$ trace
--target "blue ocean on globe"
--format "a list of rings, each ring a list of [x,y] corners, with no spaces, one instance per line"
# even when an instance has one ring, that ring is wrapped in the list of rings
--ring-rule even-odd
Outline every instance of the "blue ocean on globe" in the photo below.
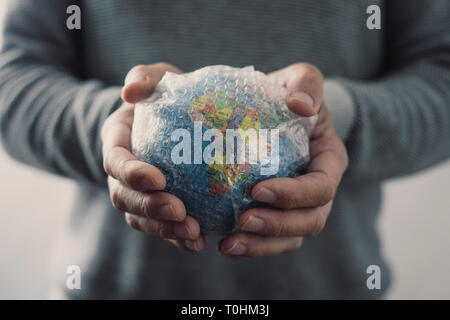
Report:
[[[266,75],[257,71],[253,67],[235,68],[224,66],[209,66],[193,72],[180,75],[168,72],[160,82],[152,96],[136,105],[132,133],[132,149],[137,158],[158,167],[167,179],[166,191],[175,195],[183,201],[189,215],[193,216],[199,223],[203,234],[214,234],[225,235],[234,231],[238,217],[248,208],[265,205],[252,200],[250,192],[253,185],[263,180],[278,177],[295,177],[305,170],[309,161],[309,135],[315,124],[316,117],[305,118],[293,114],[285,105],[285,89],[269,81]],[[252,140],[244,135],[248,132],[253,133],[256,140]],[[228,155],[232,155],[233,161],[229,162]],[[205,154],[211,156],[207,162]],[[255,161],[249,161],[253,155]]]

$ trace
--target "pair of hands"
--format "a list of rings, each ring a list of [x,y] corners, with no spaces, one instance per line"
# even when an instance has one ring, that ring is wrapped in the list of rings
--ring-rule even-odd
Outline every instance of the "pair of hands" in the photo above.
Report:
[[[250,257],[265,256],[294,251],[301,246],[303,237],[316,236],[324,227],[331,208],[334,195],[348,163],[346,149],[337,135],[328,112],[323,102],[323,76],[313,65],[298,63],[272,73],[268,75],[273,81],[287,88],[287,105],[294,112],[302,116],[311,116],[318,113],[318,122],[310,137],[310,153],[311,161],[307,174],[294,178],[276,178],[263,181],[254,186],[251,193],[253,199],[269,204],[279,209],[253,208],[243,213],[239,218],[238,226],[241,231],[228,236],[219,243],[218,251],[223,254],[235,257]],[[176,67],[162,63],[136,66],[127,74],[122,92],[123,105],[106,119],[101,131],[101,135],[103,146],[104,168],[108,176],[108,183],[112,204],[117,210],[124,211],[127,223],[134,229],[164,238],[180,248],[192,251],[201,251],[205,245],[205,238],[201,236],[198,222],[187,214],[183,202],[173,195],[162,191],[165,187],[165,178],[156,167],[138,160],[131,152],[131,133],[135,103],[149,97],[166,71],[181,73]]]

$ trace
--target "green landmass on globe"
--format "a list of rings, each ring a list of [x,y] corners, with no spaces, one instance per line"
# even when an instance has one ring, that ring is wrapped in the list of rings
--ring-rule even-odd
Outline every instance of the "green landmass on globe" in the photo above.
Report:
[[[254,129],[258,135],[264,121],[264,127],[273,128],[283,121],[267,103],[253,96],[252,101],[261,108],[258,109],[247,103],[238,102],[234,97],[233,93],[229,91],[218,88],[217,89],[207,93],[192,102],[189,112],[189,117],[192,122],[197,121],[201,121],[203,126],[210,129],[217,129],[226,137],[226,129],[240,129],[244,131],[250,129]],[[208,177],[209,193],[213,195],[222,195],[228,193],[238,183],[244,181],[248,178],[251,168],[251,164],[246,162],[242,164],[227,164],[224,156],[220,154],[216,153],[215,157],[224,157],[222,160],[213,162],[208,165]],[[249,141],[241,137],[244,141],[247,151]],[[270,141],[265,148],[270,152]]]

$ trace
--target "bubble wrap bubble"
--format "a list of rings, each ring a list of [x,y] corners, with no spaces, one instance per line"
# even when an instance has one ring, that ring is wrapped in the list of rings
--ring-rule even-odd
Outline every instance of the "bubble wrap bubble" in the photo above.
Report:
[[[270,82],[265,74],[255,71],[253,67],[237,68],[225,66],[209,66],[190,73],[179,75],[169,72],[165,74],[150,98],[136,104],[132,134],[132,150],[136,157],[159,168],[166,178],[167,184],[166,191],[179,197],[185,205],[188,213],[200,223],[202,233],[223,235],[234,232],[239,214],[252,207],[265,205],[252,200],[250,190],[257,182],[274,177],[293,177],[302,173],[309,161],[309,135],[315,125],[317,116],[308,118],[297,116],[288,109],[285,103],[286,89]],[[279,145],[278,171],[271,175],[261,174],[261,167],[269,165],[260,159],[255,163],[233,164],[225,163],[206,163],[203,158],[199,164],[194,158],[197,151],[203,152],[213,139],[200,142],[201,149],[194,147],[195,125],[197,122],[197,133],[201,132],[200,137],[209,129],[215,129],[226,135],[226,129],[254,129],[258,134],[264,130],[279,129]],[[184,149],[179,155],[191,158],[191,162],[177,164],[173,157],[173,151],[180,142],[182,137],[174,140],[172,136],[177,129],[183,129],[190,133],[189,149]],[[261,141],[267,144],[267,151],[271,150],[271,138]],[[222,155],[213,151],[212,156]]]

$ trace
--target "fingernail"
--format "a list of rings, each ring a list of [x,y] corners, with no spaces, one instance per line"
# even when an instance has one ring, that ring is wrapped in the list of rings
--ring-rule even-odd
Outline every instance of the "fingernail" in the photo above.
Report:
[[[272,203],[276,201],[276,194],[270,190],[269,190],[265,188],[262,188],[258,191],[257,191],[253,198],[255,200],[267,203]]]
[[[188,240],[193,238],[193,236],[188,227],[184,224],[176,224],[174,228],[174,233],[177,237]]]
[[[150,77],[141,73],[132,73],[126,76],[125,83],[126,85],[129,84],[137,82],[143,81],[147,82],[150,81]]]
[[[143,191],[150,190],[156,189],[155,188],[155,184],[150,180],[145,178],[143,179],[142,179],[141,183],[141,187]]]
[[[170,205],[165,205],[161,207],[159,211],[159,216],[161,219],[168,220],[174,220],[175,216],[175,213],[172,206]]]
[[[187,240],[185,242],[186,247],[190,250],[195,251],[199,251],[199,247],[198,246],[197,241]]]
[[[261,219],[257,217],[251,216],[253,217],[248,218],[247,222],[243,225],[242,230],[244,231],[253,232],[257,232],[263,230],[265,225],[265,222]]]
[[[244,255],[247,251],[247,247],[243,244],[241,242],[237,242],[229,249],[225,252],[225,254],[232,255]]]
[[[314,107],[314,99],[308,94],[304,92],[295,91],[297,92],[292,92],[289,97],[300,101],[301,102],[305,103],[307,105],[312,108]]]

